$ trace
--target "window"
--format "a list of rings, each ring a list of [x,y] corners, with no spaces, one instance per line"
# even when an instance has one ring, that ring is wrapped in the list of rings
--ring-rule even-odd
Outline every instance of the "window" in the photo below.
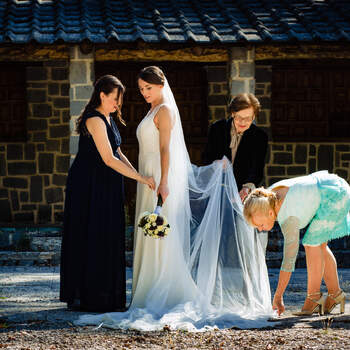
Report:
[[[25,66],[18,64],[1,64],[0,67],[0,141],[8,141],[12,142],[17,141],[24,141],[26,138],[26,116],[27,112],[26,95],[26,81]]]
[[[309,61],[303,64],[293,63],[274,64],[272,71],[271,122],[273,140],[280,141],[341,141],[350,139],[350,67],[343,64],[330,63],[330,64]]]

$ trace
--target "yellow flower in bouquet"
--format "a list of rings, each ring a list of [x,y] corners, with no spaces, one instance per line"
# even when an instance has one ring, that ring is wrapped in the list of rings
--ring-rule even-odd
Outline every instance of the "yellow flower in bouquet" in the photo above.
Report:
[[[157,205],[153,213],[147,212],[143,213],[140,217],[138,225],[143,231],[145,236],[149,236],[155,238],[162,238],[168,235],[170,231],[170,226],[167,221],[165,217],[160,215],[162,206],[162,200],[159,194]]]
[[[151,215],[150,213],[148,217],[150,221],[151,222],[155,222],[157,219],[157,214],[153,213]]]

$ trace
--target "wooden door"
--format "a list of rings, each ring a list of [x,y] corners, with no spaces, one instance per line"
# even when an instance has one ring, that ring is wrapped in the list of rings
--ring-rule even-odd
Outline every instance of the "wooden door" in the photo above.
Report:
[[[350,142],[350,67],[346,68],[348,69],[336,70],[330,75],[329,86],[331,92],[329,98],[330,131],[332,135],[336,135]]]

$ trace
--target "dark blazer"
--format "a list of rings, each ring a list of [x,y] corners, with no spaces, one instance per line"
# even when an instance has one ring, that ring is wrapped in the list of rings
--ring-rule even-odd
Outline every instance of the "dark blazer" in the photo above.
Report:
[[[249,129],[245,131],[239,144],[233,166],[234,174],[238,189],[241,190],[243,184],[250,182],[254,183],[257,188],[260,185],[263,178],[263,173],[268,143],[268,138],[266,133],[256,125],[252,124]],[[231,148],[230,150],[232,117],[228,119],[223,119],[213,123],[209,130],[208,138],[208,142],[202,156],[202,160],[205,165],[209,164],[216,160],[221,159],[224,155],[231,161]]]

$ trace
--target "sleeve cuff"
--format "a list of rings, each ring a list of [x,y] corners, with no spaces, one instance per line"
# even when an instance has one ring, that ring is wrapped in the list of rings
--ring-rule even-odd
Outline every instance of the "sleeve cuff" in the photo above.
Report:
[[[281,267],[280,270],[286,272],[292,272],[290,273],[294,272],[295,268],[293,267],[292,269],[288,269],[283,267]]]

